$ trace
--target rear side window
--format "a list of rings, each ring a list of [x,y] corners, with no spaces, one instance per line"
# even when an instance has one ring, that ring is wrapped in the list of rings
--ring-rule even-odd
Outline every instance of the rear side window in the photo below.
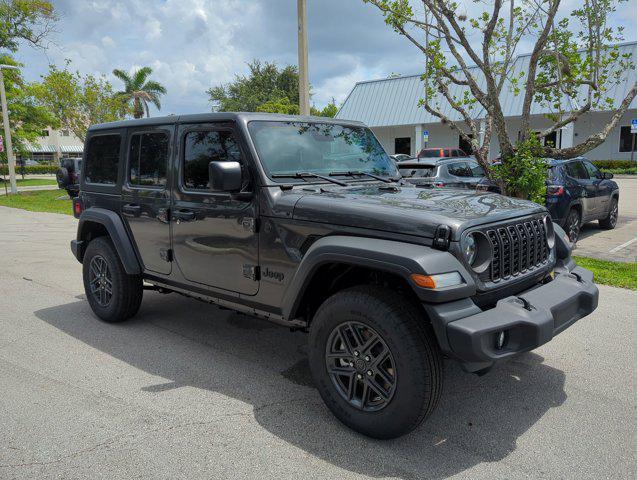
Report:
[[[168,157],[169,143],[169,139],[167,134],[162,132],[155,132],[151,133],[143,133],[131,135],[129,154],[129,179],[131,185],[149,187],[164,187],[166,184],[166,173]]]
[[[589,175],[584,166],[580,161],[574,161],[576,162],[571,162],[566,165],[567,174],[571,177],[575,179],[589,179]]]
[[[112,135],[101,135],[92,137],[89,141],[86,156],[86,165],[83,173],[86,183],[113,185],[117,183],[121,141],[119,133]]]
[[[448,165],[448,173],[455,176],[462,177],[472,177],[473,174],[467,163],[463,162],[453,163]]]
[[[217,131],[196,131],[188,132],[185,137],[183,175],[183,185],[188,189],[192,189],[201,190],[208,189],[209,173],[208,173],[210,161],[234,161],[242,163],[240,149],[233,132],[225,130]]]
[[[436,176],[437,167],[428,165],[415,165],[411,166],[400,166],[399,170],[402,176],[407,178],[416,177],[432,177]]]
[[[485,171],[479,164],[471,162],[468,164],[471,171],[472,176],[475,177],[485,177]]]

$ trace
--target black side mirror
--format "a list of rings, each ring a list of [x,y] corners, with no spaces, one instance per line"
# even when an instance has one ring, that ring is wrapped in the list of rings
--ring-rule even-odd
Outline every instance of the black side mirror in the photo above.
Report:
[[[209,164],[209,183],[211,190],[219,192],[237,192],[241,189],[242,183],[242,176],[241,167],[238,162],[230,161],[211,161]]]
[[[611,173],[607,172],[603,172],[602,174],[602,178],[605,179],[609,180],[613,178],[615,176]]]

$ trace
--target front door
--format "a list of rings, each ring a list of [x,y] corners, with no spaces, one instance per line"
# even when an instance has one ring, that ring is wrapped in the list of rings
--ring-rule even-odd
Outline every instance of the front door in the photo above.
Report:
[[[580,194],[582,209],[582,221],[587,221],[590,219],[595,217],[597,210],[597,185],[596,179],[591,179],[587,170],[582,162],[578,160],[567,163],[566,167],[567,173],[571,178],[575,180],[575,187],[581,192]]]
[[[126,175],[122,190],[121,214],[131,232],[131,237],[135,244],[145,270],[162,274],[171,274],[170,251],[170,230],[168,212],[170,201],[170,192],[167,181],[168,162],[171,155],[171,137],[174,126],[161,126],[150,129],[129,129],[127,137],[127,150]]]
[[[601,172],[589,161],[585,160],[583,162],[590,178],[593,180],[596,186],[596,217],[604,216],[608,213],[610,206],[610,197],[612,193],[612,184],[609,180],[605,180]]]
[[[179,149],[179,168],[173,191],[172,220],[172,241],[175,260],[185,278],[190,281],[224,290],[250,295],[256,294],[258,290],[258,236],[256,232],[256,219],[257,215],[256,196],[244,195],[239,198],[235,194],[214,192],[208,188],[208,166],[211,161],[237,161],[243,166],[244,182],[242,193],[250,192],[252,188],[245,150],[241,145],[238,134],[233,125],[228,123],[213,124],[180,125],[178,133]]]

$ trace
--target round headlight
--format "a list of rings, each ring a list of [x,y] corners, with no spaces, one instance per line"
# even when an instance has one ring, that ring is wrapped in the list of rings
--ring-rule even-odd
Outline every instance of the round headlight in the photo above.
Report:
[[[547,242],[549,249],[553,248],[555,244],[555,233],[553,223],[550,216],[546,215],[543,220],[546,236]]]
[[[475,238],[473,234],[468,234],[470,235],[465,236],[461,244],[462,252],[466,260],[469,265],[473,265],[476,258],[477,252],[477,243]]]

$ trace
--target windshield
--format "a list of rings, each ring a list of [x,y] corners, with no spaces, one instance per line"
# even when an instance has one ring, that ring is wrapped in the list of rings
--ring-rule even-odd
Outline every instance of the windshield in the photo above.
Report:
[[[333,172],[364,172],[384,176],[396,176],[397,171],[393,161],[389,157],[368,128],[346,126],[324,123],[252,121],[248,127],[261,162],[269,175],[295,174],[300,172],[327,175]]]

